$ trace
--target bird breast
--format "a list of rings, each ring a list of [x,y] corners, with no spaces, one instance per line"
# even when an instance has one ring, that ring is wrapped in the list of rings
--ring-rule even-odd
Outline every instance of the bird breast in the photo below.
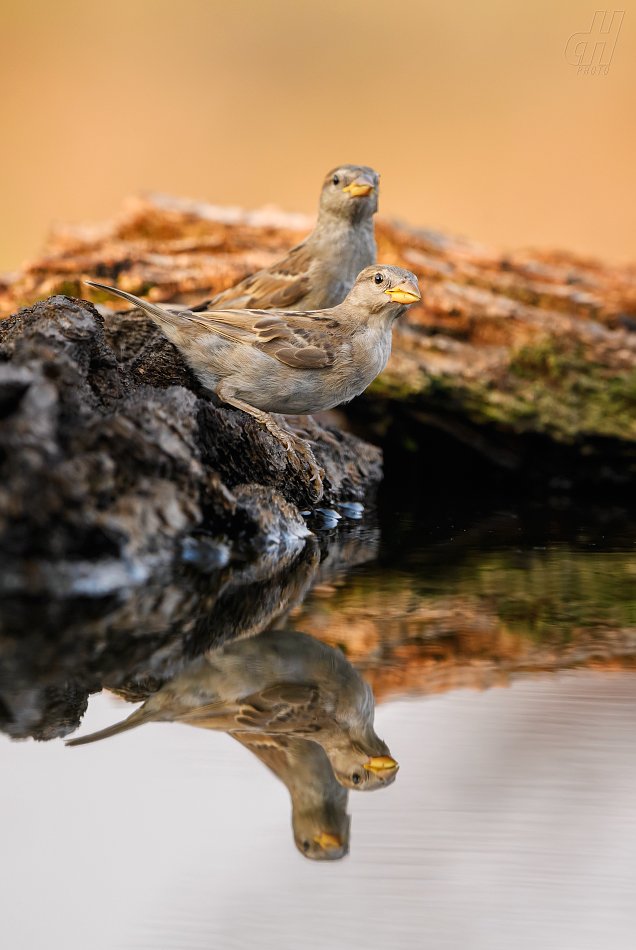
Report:
[[[330,409],[350,400],[364,391],[386,365],[391,347],[390,332],[374,330],[368,327],[357,332],[339,347],[332,366],[316,370],[298,369],[290,367],[251,347],[245,347],[240,366],[235,366],[231,381],[238,397],[253,406],[268,412],[287,414],[310,414]]]
[[[303,300],[302,309],[307,310],[331,308],[340,304],[351,290],[360,271],[374,263],[377,257],[377,250],[374,233],[373,218],[354,224],[347,221],[331,222],[329,230],[316,229],[311,238],[311,251],[315,260],[312,270],[312,288]]]

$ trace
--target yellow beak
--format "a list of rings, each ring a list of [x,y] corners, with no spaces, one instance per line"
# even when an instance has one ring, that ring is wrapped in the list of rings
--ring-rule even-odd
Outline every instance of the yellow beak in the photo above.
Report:
[[[314,840],[326,851],[331,851],[340,850],[343,846],[343,842],[340,835],[331,834],[323,832],[318,836],[314,836]]]
[[[399,766],[395,760],[388,756],[379,756],[370,758],[369,762],[364,765],[364,768],[377,774],[380,772],[397,770]]]
[[[343,188],[343,192],[350,192],[351,197],[366,196],[374,192],[375,192],[375,185],[369,176],[362,174],[354,182]]]
[[[405,281],[396,287],[386,290],[385,293],[389,295],[394,302],[408,305],[420,300],[421,296],[417,285],[410,281]]]

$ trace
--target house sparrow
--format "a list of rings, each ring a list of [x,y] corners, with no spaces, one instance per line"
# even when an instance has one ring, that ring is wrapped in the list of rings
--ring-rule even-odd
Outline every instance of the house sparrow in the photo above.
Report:
[[[386,365],[390,353],[392,324],[408,305],[421,299],[415,275],[392,265],[374,265],[361,271],[345,301],[333,308],[314,312],[243,310],[223,310],[200,313],[167,310],[118,289],[92,281],[85,283],[130,301],[147,313],[182,353],[201,382],[226,403],[251,415],[282,443],[295,470],[300,470],[300,456],[306,460],[320,499],[324,474],[317,464],[310,443],[276,421],[270,413],[307,415],[336,407],[362,393]]]
[[[315,860],[337,860],[345,856],[349,850],[350,817],[347,813],[348,792],[336,780],[327,756],[322,747],[315,742],[284,736],[276,737],[241,733],[232,733],[233,737],[265,764],[287,786],[292,802],[292,825],[296,847],[305,857]]]
[[[254,637],[225,644],[199,658],[166,683],[126,720],[94,734],[69,741],[66,745],[80,745],[112,736],[150,721],[174,721],[224,732],[297,738],[316,742],[325,750],[337,781],[345,787],[369,790],[388,785],[394,780],[398,767],[385,744],[373,731],[374,697],[370,687],[340,651],[306,634],[295,631],[271,630]]]
[[[344,165],[330,171],[324,180],[320,197],[317,222],[311,234],[289,252],[283,259],[248,277],[238,284],[193,308],[194,312],[221,309],[290,309],[305,311],[330,308],[342,302],[351,289],[359,272],[376,261],[377,248],[374,235],[373,216],[377,211],[379,175],[368,166]]]

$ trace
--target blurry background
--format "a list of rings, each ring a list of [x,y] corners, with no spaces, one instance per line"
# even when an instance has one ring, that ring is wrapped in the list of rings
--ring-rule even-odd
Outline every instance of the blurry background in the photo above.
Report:
[[[414,223],[445,228],[498,246],[557,246],[618,259],[636,259],[636,122],[636,3],[629,1],[608,75],[579,75],[563,56],[569,35],[589,30],[596,5],[578,0],[392,0],[108,0],[0,0],[0,272],[14,268],[38,249],[52,220],[100,220],[114,215],[126,195],[146,189],[252,207],[272,202],[287,210],[314,212],[321,178],[329,168],[343,161],[370,164],[382,173],[381,211]]]

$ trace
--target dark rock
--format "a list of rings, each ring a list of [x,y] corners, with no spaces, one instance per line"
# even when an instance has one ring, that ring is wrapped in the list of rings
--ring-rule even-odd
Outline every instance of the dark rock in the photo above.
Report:
[[[183,539],[201,529],[235,555],[288,546],[295,550],[309,533],[296,507],[312,503],[308,473],[294,473],[280,444],[260,425],[240,411],[225,407],[200,386],[178,352],[146,318],[130,312],[103,317],[86,301],[56,295],[0,323],[0,594],[21,592],[101,595],[144,579],[183,550]],[[315,452],[326,473],[324,504],[363,500],[381,476],[381,452],[351,435],[334,431],[339,448],[319,441]]]

